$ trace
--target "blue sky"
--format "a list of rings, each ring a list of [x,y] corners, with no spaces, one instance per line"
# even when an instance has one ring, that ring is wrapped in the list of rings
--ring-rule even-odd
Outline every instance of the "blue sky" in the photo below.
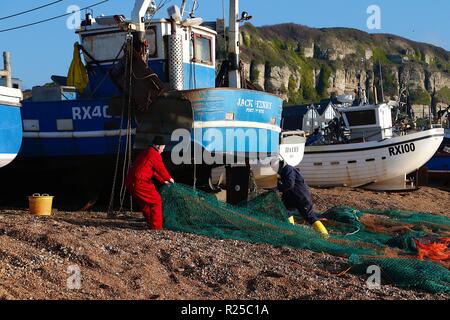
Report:
[[[396,34],[413,40],[430,43],[450,50],[450,0],[344,0],[340,1],[334,0],[241,0],[241,9],[249,12],[254,16],[252,23],[258,26],[286,22],[292,22],[314,27],[350,27],[369,32]],[[0,52],[7,50],[11,52],[14,76],[23,79],[26,89],[49,81],[52,74],[65,75],[71,62],[73,43],[78,40],[74,32],[66,27],[66,17],[47,23],[9,32],[0,32]],[[53,6],[24,15],[0,21],[0,30],[44,19],[65,13],[69,5],[87,6],[101,0],[65,0]],[[51,2],[54,0],[20,0],[12,1],[0,0],[0,17],[5,16]],[[129,17],[134,0],[111,0],[106,3],[94,8],[94,16],[101,14],[124,14]],[[200,0],[197,15],[209,20],[222,16],[222,0]],[[381,30],[368,30],[367,21],[369,15],[366,11],[370,5],[378,5],[381,10]],[[172,4],[180,4],[180,0],[171,0]],[[225,0],[225,7],[229,2]],[[161,13],[165,15],[165,8]]]

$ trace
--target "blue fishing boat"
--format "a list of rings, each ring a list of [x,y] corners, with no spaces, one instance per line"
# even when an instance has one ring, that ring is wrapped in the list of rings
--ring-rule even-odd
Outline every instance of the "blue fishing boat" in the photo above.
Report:
[[[425,166],[428,170],[429,176],[434,179],[446,182],[447,184],[450,183],[450,128],[445,128],[445,134],[444,139],[439,149],[433,157]]]
[[[94,187],[96,195],[125,171],[133,153],[148,146],[155,135],[165,136],[168,146],[165,156],[176,178],[184,182],[208,184],[212,167],[226,164],[231,174],[241,181],[243,171],[248,184],[249,162],[265,160],[265,165],[269,166],[270,158],[278,155],[282,106],[282,99],[268,93],[252,90],[242,76],[239,55],[239,24],[249,18],[247,13],[238,14],[238,0],[230,1],[229,58],[224,61],[217,75],[216,45],[217,31],[203,23],[203,19],[194,17],[196,1],[189,17],[185,18],[186,1],[182,1],[181,8],[173,6],[168,9],[169,17],[164,19],[153,18],[159,9],[152,0],[136,0],[130,19],[120,15],[93,17],[90,12],[77,31],[81,42],[75,44],[74,58],[67,78],[53,77],[56,86],[34,88],[32,99],[24,101],[22,111],[24,139],[16,169],[34,175],[42,189],[43,181],[50,183],[45,192],[61,193],[64,187],[80,194]],[[247,188],[236,188],[231,181],[232,190],[241,190],[238,198],[245,196]],[[36,164],[47,178],[36,178]],[[181,149],[179,159],[173,158],[174,150]],[[84,56],[85,64],[81,62],[80,53]],[[186,134],[190,136],[187,144],[185,138]]]
[[[22,143],[22,127],[20,111],[20,101],[22,98],[21,90],[0,86],[0,169],[10,163],[16,158]]]
[[[16,157],[22,144],[22,126],[20,114],[20,110],[22,97],[22,92],[18,89],[12,87],[10,59],[10,52],[3,52],[4,64],[4,70],[0,70],[0,76],[5,78],[5,86],[0,86],[0,168],[4,167],[12,162]]]

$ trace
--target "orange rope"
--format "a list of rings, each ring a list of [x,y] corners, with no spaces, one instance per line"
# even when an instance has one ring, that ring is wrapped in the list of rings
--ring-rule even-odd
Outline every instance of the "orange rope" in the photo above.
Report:
[[[418,253],[418,259],[423,260],[426,258],[433,261],[438,262],[444,262],[450,260],[450,250],[449,246],[450,242],[450,238],[439,238],[438,241],[439,242],[423,243],[418,240],[415,240],[416,245]]]

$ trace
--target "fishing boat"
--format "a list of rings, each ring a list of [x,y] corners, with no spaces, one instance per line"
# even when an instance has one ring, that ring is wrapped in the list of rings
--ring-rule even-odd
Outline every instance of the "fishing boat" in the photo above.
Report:
[[[11,87],[11,73],[9,61],[9,53],[5,52],[4,54],[5,70],[0,70],[0,75],[6,77],[6,86],[0,86],[0,168],[4,167],[12,162],[16,157],[22,144],[22,125],[20,111],[22,96],[22,92],[18,89]]]
[[[181,8],[173,6],[168,9],[168,18],[158,19],[153,18],[159,9],[152,0],[137,0],[129,20],[123,15],[101,16],[94,18],[90,10],[77,32],[81,41],[74,46],[74,57],[68,79],[61,77],[53,77],[56,86],[35,88],[31,99],[23,103],[22,113],[24,132],[23,147],[19,155],[19,161],[14,168],[37,181],[34,187],[27,185],[37,191],[47,184],[46,191],[57,195],[65,189],[77,193],[79,199],[83,193],[94,195],[104,191],[125,172],[133,154],[148,146],[155,136],[164,136],[168,144],[167,152],[163,155],[176,180],[195,184],[207,184],[213,167],[225,164],[237,182],[250,173],[249,161],[278,156],[279,147],[282,100],[277,96],[247,88],[240,71],[239,48],[239,25],[250,17],[246,13],[239,15],[238,0],[230,1],[229,56],[216,76],[216,44],[217,32],[195,16],[196,1],[187,19],[185,11],[187,1],[182,1]],[[237,198],[245,197],[245,188],[237,188],[233,183],[231,191],[239,189]],[[175,148],[181,148],[181,161],[172,157]],[[81,62],[80,51],[84,57],[85,65]],[[188,141],[184,140],[186,133],[190,136]]]
[[[414,188],[413,182],[406,180],[406,175],[421,167],[431,159],[442,142],[444,135],[444,130],[439,128],[416,132],[396,134],[392,124],[391,105],[383,103],[378,105],[336,106],[338,117],[330,123],[324,135],[317,133],[316,137],[311,137],[305,148],[305,153],[302,163],[298,166],[309,185],[319,187],[343,186],[356,187],[362,187],[373,190],[405,190]],[[295,129],[289,126],[295,121],[289,121],[290,114],[286,111],[283,118],[285,125],[284,129]]]
[[[428,174],[430,178],[444,182],[448,185],[450,181],[450,128],[445,128],[444,140],[436,153],[431,160],[426,163],[425,166],[427,168]]]

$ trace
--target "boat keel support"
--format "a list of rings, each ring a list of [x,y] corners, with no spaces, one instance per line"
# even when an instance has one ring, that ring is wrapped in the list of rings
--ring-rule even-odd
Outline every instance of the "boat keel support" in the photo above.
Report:
[[[237,166],[226,165],[226,173],[227,189],[226,200],[228,204],[236,205],[248,199],[249,188],[250,168],[251,167],[247,165]]]

